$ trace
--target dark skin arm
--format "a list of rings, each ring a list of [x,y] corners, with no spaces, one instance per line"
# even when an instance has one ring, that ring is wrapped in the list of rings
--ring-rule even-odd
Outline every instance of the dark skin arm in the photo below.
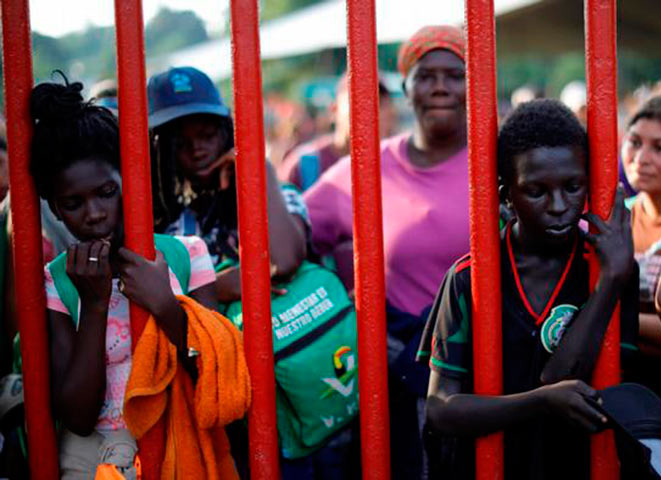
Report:
[[[120,264],[119,270],[121,279],[124,284],[124,295],[129,299],[142,307],[154,316],[160,327],[180,353],[187,353],[186,322],[185,312],[178,302],[170,286],[168,267],[162,253],[157,251],[155,260],[151,261],[125,248],[120,248],[119,252]],[[215,310],[214,302],[215,294],[214,283],[199,288],[189,294],[194,299],[207,308]]]
[[[597,228],[599,233],[587,235],[587,239],[594,247],[600,261],[600,274],[596,289],[571,325],[564,334],[557,350],[548,361],[541,375],[541,383],[550,384],[567,379],[580,379],[586,382],[590,380],[603,339],[615,307],[634,269],[633,248],[628,211],[624,206],[622,189],[618,189],[614,208],[610,219],[607,223],[597,216],[592,214],[585,215],[586,219]]]
[[[305,226],[303,220],[296,215],[293,215],[288,211],[283,197],[272,165],[267,163],[266,171],[267,179],[267,196],[270,252],[271,263],[273,267],[272,276],[277,279],[284,279],[292,276],[300,266],[307,254],[306,245]]]
[[[589,216],[590,221],[596,225],[600,234],[588,237],[594,245],[600,260],[601,270],[599,289],[590,299],[572,325],[565,333],[558,349],[548,362],[542,374],[542,381],[547,384],[533,390],[513,395],[495,396],[485,396],[461,393],[461,385],[459,381],[446,378],[435,372],[431,373],[427,404],[427,420],[431,428],[443,434],[457,436],[478,436],[502,430],[540,416],[549,414],[580,426],[587,431],[593,433],[604,427],[608,420],[591,404],[598,399],[597,392],[580,379],[591,374],[601,341],[616,302],[633,269],[632,242],[622,203],[622,195],[619,191],[613,215],[608,223]]]
[[[439,372],[431,371],[426,408],[427,426],[442,435],[475,437],[490,434],[538,417],[550,414],[579,426],[591,433],[597,432],[605,426],[607,419],[589,403],[588,398],[598,402],[597,392],[589,386],[578,380],[570,380],[540,387],[534,390],[517,394],[500,396],[487,396],[461,393],[461,385],[460,381],[443,377]]]
[[[266,167],[268,232],[269,236],[270,259],[272,267],[271,276],[278,281],[291,277],[300,266],[307,254],[306,237],[306,228],[302,219],[296,215],[292,215],[287,209],[273,166],[267,162]],[[216,274],[217,299],[225,304],[234,301],[241,299],[240,275],[237,269],[228,269]],[[227,188],[230,183],[229,178],[233,171],[235,164],[235,153],[233,149],[222,156],[218,163],[214,164],[213,168],[218,168],[219,163],[220,189]]]
[[[70,316],[59,312],[48,310],[48,319],[51,336],[51,356],[54,408],[64,425],[74,433],[84,436],[91,434],[97,421],[104,397],[106,376],[105,353],[105,342],[108,308],[112,285],[112,275],[109,260],[109,244],[97,241],[74,245],[68,248],[66,271],[79,293],[81,304],[78,332],[74,327]],[[97,257],[99,262],[88,262],[89,257]]]
[[[238,267],[231,267],[216,273],[216,280],[215,284],[216,288],[216,296],[219,302],[226,303],[230,303],[241,299],[241,284],[240,271]]]
[[[215,291],[217,300],[222,303],[230,303],[241,299],[241,276],[239,266],[228,268],[216,273]],[[274,284],[283,279],[275,279],[271,287],[271,292],[280,295],[286,293],[286,290],[279,288]],[[271,273],[273,279],[276,271],[272,264]]]
[[[72,432],[84,436],[91,434],[97,422],[105,393],[105,348],[108,307],[112,285],[112,277],[108,255],[109,247],[102,242],[76,244],[67,251],[67,271],[79,293],[81,301],[81,312],[78,332],[74,327],[70,317],[62,313],[49,310],[48,317],[51,333],[51,362],[53,374],[53,396],[55,409],[59,417]],[[159,251],[156,260],[152,262],[125,249],[120,249],[122,280],[125,284],[124,292],[128,297],[148,310],[155,318],[172,343],[176,346],[182,359],[187,359],[186,318],[170,287],[167,265]],[[190,293],[191,297],[207,308],[213,309],[215,301],[214,284],[208,284]],[[88,261],[88,257],[97,257],[100,261],[93,263]]]
[[[355,294],[354,289],[355,288],[353,253],[353,240],[346,240],[338,245],[333,251],[332,255],[335,261],[337,273],[338,276],[342,281],[347,290],[352,296]]]

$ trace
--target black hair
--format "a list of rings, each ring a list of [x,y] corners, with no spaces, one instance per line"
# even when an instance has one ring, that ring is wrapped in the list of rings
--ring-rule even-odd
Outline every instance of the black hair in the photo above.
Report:
[[[119,131],[115,116],[107,109],[85,101],[81,94],[83,86],[80,82],[70,83],[62,72],[56,71],[63,77],[64,83],[46,82],[33,87],[30,97],[30,113],[33,124],[33,135],[31,143],[30,172],[35,182],[37,191],[42,198],[49,199],[52,193],[52,183],[56,175],[76,162],[87,158],[94,157],[106,161],[119,171],[120,167]]]
[[[655,120],[661,123],[661,96],[656,96],[647,100],[636,112],[631,118],[628,123],[627,127],[628,129],[637,123],[640,119]]]
[[[181,215],[186,203],[182,189],[185,180],[177,165],[174,141],[178,124],[177,119],[160,126],[152,131],[152,147],[151,151],[152,165],[152,184],[155,230],[161,232]],[[220,191],[220,188],[193,191],[199,197],[213,197],[218,205],[222,204],[224,208],[217,208],[213,216],[215,220],[234,228],[237,224],[236,191],[233,183],[227,191]],[[212,120],[223,133],[226,139],[226,143],[223,149],[223,153],[233,147],[234,137],[233,121],[229,116],[203,115]]]
[[[557,100],[547,99],[539,99],[521,104],[509,114],[500,129],[498,136],[498,174],[505,185],[509,184],[514,174],[514,167],[513,160],[515,156],[539,147],[578,147],[583,150],[586,160],[588,159],[588,144],[587,133],[574,114],[564,105]]]

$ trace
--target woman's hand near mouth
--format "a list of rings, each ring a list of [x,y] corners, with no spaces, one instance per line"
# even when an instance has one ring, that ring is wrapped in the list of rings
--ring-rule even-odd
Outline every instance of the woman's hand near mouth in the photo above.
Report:
[[[66,272],[79,293],[81,306],[96,311],[107,311],[112,289],[112,273],[109,260],[110,248],[110,242],[102,240],[94,240],[87,242],[83,242],[70,246],[67,251]]]
[[[221,190],[225,190],[229,187],[231,178],[234,173],[234,169],[236,158],[235,149],[233,148],[219,157],[219,158],[208,166],[198,172],[200,177],[206,177],[212,173],[216,169],[218,169],[219,179],[219,185]]]

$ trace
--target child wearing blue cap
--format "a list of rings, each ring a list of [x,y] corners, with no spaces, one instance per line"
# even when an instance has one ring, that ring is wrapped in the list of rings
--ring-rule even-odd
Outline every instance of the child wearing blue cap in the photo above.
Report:
[[[223,312],[241,327],[240,302],[241,296],[233,127],[232,118],[217,89],[205,74],[191,67],[175,68],[151,77],[148,83],[149,119],[153,142],[152,157],[152,171],[155,224],[158,231],[174,235],[198,235],[205,241],[216,267],[216,293]],[[295,404],[278,402],[278,425],[281,442],[283,478],[318,478],[319,471],[328,479],[348,478],[349,464],[346,460],[353,436],[347,426],[356,415],[357,407],[353,408],[352,399],[357,403],[357,380],[352,380],[357,366],[349,338],[343,337],[340,350],[334,345],[322,359],[332,367],[332,359],[351,367],[337,378],[335,373],[315,377],[316,386],[299,379],[311,372],[319,362],[312,360],[299,366],[295,381],[300,381],[300,388],[294,393],[313,398],[304,408],[326,401],[340,407],[351,406],[341,417],[325,416],[332,426],[323,427],[324,410],[316,412],[307,432],[317,432],[312,442],[301,441],[300,428],[292,428],[285,434],[282,426],[284,416],[293,418],[292,422],[301,419],[296,415],[282,414]],[[273,284],[272,306],[274,319],[278,316],[276,301],[285,305],[290,297],[293,306],[320,298],[315,294],[296,297],[295,279],[300,289],[302,271],[322,277],[340,287],[339,296],[347,307],[341,311],[340,324],[350,325],[354,308],[339,281],[328,277],[331,273],[304,261],[307,255],[308,216],[303,200],[294,186],[279,186],[272,165],[266,164],[269,241]],[[284,311],[280,333],[288,335],[295,331],[299,338],[308,334],[293,326],[309,325],[310,331],[323,317],[316,317],[318,322],[291,321],[298,310]],[[309,337],[310,341],[288,351],[313,357],[321,341]],[[338,387],[319,397],[319,387],[323,392],[329,389],[325,380]],[[318,284],[318,291],[331,292],[330,284]],[[279,383],[278,398],[283,398],[287,389]],[[351,328],[355,338],[355,315]],[[280,335],[274,335],[274,347],[278,342]],[[276,369],[276,378],[284,368]],[[340,395],[347,397],[345,404]]]
[[[238,260],[237,221],[232,118],[217,89],[205,74],[191,67],[174,68],[150,78],[148,85],[149,124],[153,134],[153,169],[154,209],[156,229],[169,234],[198,235],[204,239],[217,266]],[[270,254],[274,276],[285,278],[295,272],[306,255],[307,212],[300,196],[290,189],[280,190],[272,168],[267,164],[267,191],[269,223]],[[221,269],[217,276],[218,300],[225,303],[240,299],[240,286],[238,268]]]

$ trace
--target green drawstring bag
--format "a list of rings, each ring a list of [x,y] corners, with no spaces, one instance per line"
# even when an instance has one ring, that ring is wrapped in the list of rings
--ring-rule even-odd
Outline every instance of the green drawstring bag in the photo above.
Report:
[[[304,262],[290,281],[276,286],[287,292],[281,295],[272,294],[271,307],[275,364],[277,421],[281,452],[285,458],[300,458],[323,446],[330,436],[348,424],[358,413],[358,367],[356,317],[353,304],[339,278],[330,270],[310,262]],[[235,302],[226,307],[225,313],[240,329],[243,325],[241,302]]]

